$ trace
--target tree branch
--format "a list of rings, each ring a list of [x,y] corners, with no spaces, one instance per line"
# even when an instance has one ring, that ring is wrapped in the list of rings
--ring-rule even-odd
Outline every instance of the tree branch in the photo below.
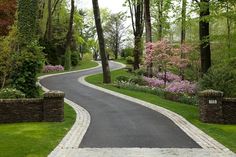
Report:
[[[131,17],[132,23],[133,33],[137,32],[136,31],[134,21],[134,16],[132,7],[131,0],[128,0],[129,6]]]
[[[53,15],[59,2],[63,1],[62,0],[58,0],[54,3],[52,13],[51,14]]]

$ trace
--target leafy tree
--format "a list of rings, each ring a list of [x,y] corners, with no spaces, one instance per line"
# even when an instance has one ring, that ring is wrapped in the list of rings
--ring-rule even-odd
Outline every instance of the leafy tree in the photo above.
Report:
[[[124,26],[124,22],[126,19],[126,17],[124,13],[120,12],[121,13],[111,14],[111,15],[107,23],[105,24],[104,29],[104,34],[107,46],[108,47],[112,50],[115,56],[115,60],[116,58],[117,60],[118,56],[121,46],[122,42],[124,41],[123,37],[126,30],[126,27]]]
[[[37,36],[37,28],[38,30],[37,20],[38,2],[33,0],[28,1],[22,0],[18,0],[18,4],[17,33],[17,45],[15,49],[16,53],[14,56],[14,60],[12,76],[12,86],[17,89],[25,93],[27,97],[37,97],[39,94],[39,90],[36,84],[37,80],[36,74],[41,69],[42,61],[43,63],[42,48],[38,45]]]
[[[165,37],[165,36],[169,31],[170,25],[168,21],[170,9],[171,9],[172,1],[170,0],[153,0],[151,4],[151,12],[153,16],[153,25],[156,27],[153,27],[153,30],[154,34],[157,34],[157,36],[155,36],[155,40],[160,40]]]

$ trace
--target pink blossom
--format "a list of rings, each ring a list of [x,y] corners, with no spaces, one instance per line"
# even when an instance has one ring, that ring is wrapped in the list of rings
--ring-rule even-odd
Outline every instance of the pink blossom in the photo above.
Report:
[[[144,77],[144,79],[148,84],[148,86],[153,87],[163,87],[165,83],[164,80],[161,80],[156,78],[152,78]]]
[[[196,92],[196,84],[190,82],[185,80],[186,81],[174,82],[170,83],[165,89],[166,91],[174,93],[180,93],[185,94],[183,93],[190,94],[195,94]]]
[[[168,82],[177,81],[181,81],[181,77],[177,75],[170,72],[166,72],[166,79]],[[165,74],[163,71],[162,73],[158,73],[157,76],[158,79],[160,79],[164,80],[165,78]]]
[[[55,72],[60,71],[64,71],[64,67],[60,65],[52,66],[54,65],[46,65],[43,70],[44,73]]]

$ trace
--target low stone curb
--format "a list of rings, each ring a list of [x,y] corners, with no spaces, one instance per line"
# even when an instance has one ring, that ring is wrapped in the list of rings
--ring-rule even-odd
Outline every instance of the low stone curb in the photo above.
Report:
[[[67,150],[68,154],[67,152],[68,157],[235,157],[231,154],[227,153],[222,153],[210,152],[206,150],[202,149],[197,149],[199,148],[193,149],[172,148],[83,148],[81,149],[77,149]]]
[[[115,96],[124,99],[141,105],[158,112],[169,118],[191,138],[197,143],[204,149],[209,151],[210,152],[221,153],[219,154],[225,153],[235,155],[234,153],[217,141],[212,138],[202,131],[195,126],[193,125],[184,118],[181,116],[175,113],[164,108],[138,99],[122,94],[100,87],[96,86],[85,81],[85,78],[92,75],[88,75],[79,78],[78,81],[82,84],[89,87]],[[121,68],[125,67],[125,65],[120,63],[119,64],[123,67]]]

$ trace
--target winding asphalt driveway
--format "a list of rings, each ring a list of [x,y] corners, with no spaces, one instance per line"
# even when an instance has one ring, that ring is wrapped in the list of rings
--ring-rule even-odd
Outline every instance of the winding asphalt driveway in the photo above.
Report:
[[[80,148],[132,148],[136,147],[141,148],[200,148],[200,146],[189,137],[177,126],[168,118],[157,112],[137,104],[102,92],[83,85],[78,82],[78,78],[86,75],[99,73],[102,71],[100,67],[95,69],[84,71],[83,72],[67,74],[46,78],[40,81],[41,84],[51,90],[59,90],[65,92],[66,98],[78,104],[87,110],[91,116],[91,123],[80,145]],[[119,68],[121,66],[111,61],[110,66],[111,69]]]

